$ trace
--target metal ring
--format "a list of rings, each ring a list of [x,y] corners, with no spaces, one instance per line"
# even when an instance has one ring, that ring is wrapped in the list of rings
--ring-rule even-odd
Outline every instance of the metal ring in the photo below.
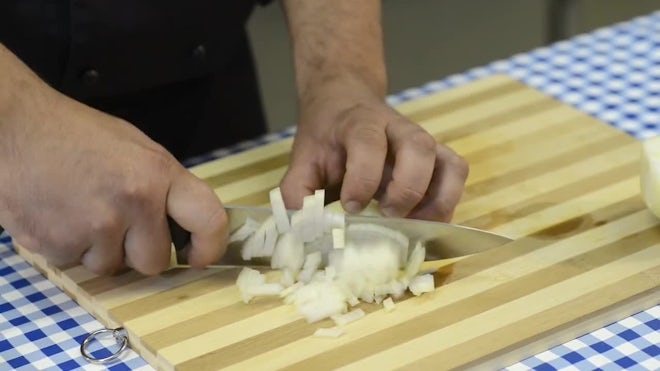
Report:
[[[93,364],[103,364],[108,363],[118,358],[121,353],[125,350],[128,344],[128,338],[123,332],[124,328],[120,327],[115,329],[109,329],[105,328],[94,331],[87,336],[80,347],[80,351],[84,359]],[[107,333],[111,333],[119,345],[119,349],[114,353],[109,356],[102,358],[95,358],[94,356],[87,352],[87,346],[95,339],[99,336]]]

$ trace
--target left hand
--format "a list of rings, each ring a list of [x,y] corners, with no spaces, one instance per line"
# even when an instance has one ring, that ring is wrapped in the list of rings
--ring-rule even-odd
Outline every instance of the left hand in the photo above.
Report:
[[[316,91],[313,98],[302,101],[300,122],[294,142],[290,166],[281,183],[284,200],[289,208],[301,208],[303,196],[313,193],[315,189],[325,189],[329,199],[340,197],[344,209],[352,213],[361,211],[372,198],[378,200],[381,210],[386,216],[403,217],[449,222],[462,194],[468,173],[468,163],[447,146],[436,143],[434,138],[420,126],[408,120],[385,103],[382,98],[355,84],[329,84]]]

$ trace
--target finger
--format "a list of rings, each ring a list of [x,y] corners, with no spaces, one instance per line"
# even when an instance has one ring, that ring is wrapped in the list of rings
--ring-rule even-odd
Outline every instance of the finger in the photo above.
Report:
[[[108,228],[102,233],[98,233],[92,237],[92,245],[83,254],[81,260],[81,264],[86,267],[89,271],[102,275],[107,275],[115,273],[123,267],[124,259],[124,245],[125,231],[124,226],[117,225],[117,228]]]
[[[422,201],[409,215],[411,218],[449,222],[465,188],[465,182],[469,173],[468,163],[449,148],[438,144],[436,151],[437,155],[436,160],[436,167],[429,187],[429,191]]]
[[[180,226],[191,233],[191,244],[188,254],[188,260],[191,267],[202,268],[217,261],[225,253],[227,238],[228,218],[225,210],[218,198],[209,186],[191,174],[185,171],[172,182],[167,199],[167,212]]]
[[[387,131],[388,138],[391,138],[394,155],[394,166],[392,170],[391,180],[386,185],[385,192],[381,198],[381,210],[386,216],[401,217],[407,216],[412,209],[422,200],[426,193],[434,172],[436,153],[436,144],[433,137],[415,124],[404,123],[396,125],[389,125]]]
[[[313,194],[315,190],[323,188],[324,185],[320,176],[320,171],[314,163],[303,160],[310,157],[303,155],[296,155],[294,151],[294,157],[280,184],[283,199],[287,208],[292,209],[298,209],[302,208],[302,203],[305,196]]]
[[[382,127],[375,123],[362,122],[354,124],[343,131],[342,138],[346,151],[346,168],[342,184],[340,196],[344,209],[351,213],[359,212],[369,203],[377,191],[380,184],[387,152],[387,139]]]
[[[170,262],[171,242],[170,238],[164,210],[159,211],[145,212],[139,214],[135,217],[127,231],[124,243],[124,247],[127,265],[140,272],[147,275],[155,275],[167,269]]]

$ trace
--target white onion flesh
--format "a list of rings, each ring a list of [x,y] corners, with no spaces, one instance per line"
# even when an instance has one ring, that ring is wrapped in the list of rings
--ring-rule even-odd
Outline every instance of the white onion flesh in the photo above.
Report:
[[[330,328],[319,328],[315,331],[313,335],[314,337],[331,338],[336,338],[341,336],[345,333],[344,332],[341,328],[337,327],[334,327]]]
[[[395,308],[395,304],[392,298],[390,297],[389,297],[382,302],[383,306],[386,312],[390,312],[394,310]]]
[[[345,325],[355,321],[365,316],[365,312],[361,309],[357,309],[350,312],[340,315],[336,315],[331,317],[334,322],[339,326]]]
[[[418,241],[408,256],[411,241],[401,232],[375,224],[366,223],[346,225],[345,215],[334,211],[332,207],[324,207],[325,192],[321,189],[303,199],[303,208],[289,215],[285,208],[279,187],[269,192],[273,216],[260,224],[250,219],[230,237],[236,240],[245,240],[242,253],[243,259],[248,260],[254,257],[271,256],[271,268],[283,270],[279,283],[266,283],[264,275],[254,269],[246,268],[238,275],[237,285],[245,303],[257,296],[280,296],[286,304],[294,305],[310,324],[331,317],[339,327],[363,317],[366,313],[360,308],[347,313],[348,308],[358,305],[361,301],[369,303],[382,303],[384,310],[391,311],[394,307],[394,299],[402,298],[408,288],[415,295],[434,291],[433,275],[420,275],[419,271],[425,257],[425,247]]]
[[[278,187],[269,192],[269,197],[273,214],[278,232],[283,233],[289,232],[291,228],[290,223],[285,205],[282,197],[280,188]]]

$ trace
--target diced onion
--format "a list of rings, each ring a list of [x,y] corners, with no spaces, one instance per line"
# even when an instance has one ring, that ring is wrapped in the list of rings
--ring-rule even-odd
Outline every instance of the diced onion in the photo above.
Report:
[[[281,192],[279,187],[278,187],[270,191],[269,195],[271,206],[277,229],[279,233],[284,233],[289,232],[291,228],[289,218],[285,206]]]
[[[313,336],[315,337],[332,338],[336,338],[342,336],[344,333],[342,329],[338,327],[333,327],[331,328],[319,328],[314,332]]]
[[[432,292],[434,289],[434,280],[433,275],[429,274],[414,277],[409,286],[410,291],[417,297],[423,293]]]
[[[395,305],[393,299],[390,297],[389,297],[382,302],[382,303],[386,312],[390,312],[394,310],[395,309]]]
[[[338,228],[336,228],[332,229],[333,248],[338,249],[344,248],[345,246],[345,236],[344,229]]]
[[[234,232],[230,236],[228,242],[230,243],[238,241],[242,241],[249,237],[253,233],[260,227],[260,223],[251,218],[247,217],[244,223]]]
[[[365,316],[365,312],[361,309],[357,309],[350,312],[340,315],[336,315],[331,317],[334,322],[339,326],[342,326],[348,324],[357,320]]]
[[[365,316],[365,312],[360,308],[347,313],[349,306],[354,307],[362,301],[369,303],[381,303],[386,311],[394,310],[394,298],[401,298],[408,288],[415,295],[434,291],[433,275],[420,275],[419,271],[425,257],[425,247],[418,241],[408,256],[410,242],[407,236],[396,230],[369,223],[352,224],[346,227],[345,214],[334,212],[331,207],[324,207],[325,191],[319,190],[303,199],[303,208],[289,215],[285,208],[280,189],[275,187],[270,193],[273,216],[260,224],[249,218],[230,238],[237,240],[245,240],[241,254],[246,261],[254,257],[271,256],[271,268],[283,270],[279,283],[266,283],[265,276],[258,271],[250,268],[244,268],[238,276],[237,285],[245,303],[257,296],[280,296],[286,304],[291,304],[310,323],[330,318],[340,327]],[[329,329],[320,329],[315,336],[332,337],[341,336],[342,330],[337,327]]]

